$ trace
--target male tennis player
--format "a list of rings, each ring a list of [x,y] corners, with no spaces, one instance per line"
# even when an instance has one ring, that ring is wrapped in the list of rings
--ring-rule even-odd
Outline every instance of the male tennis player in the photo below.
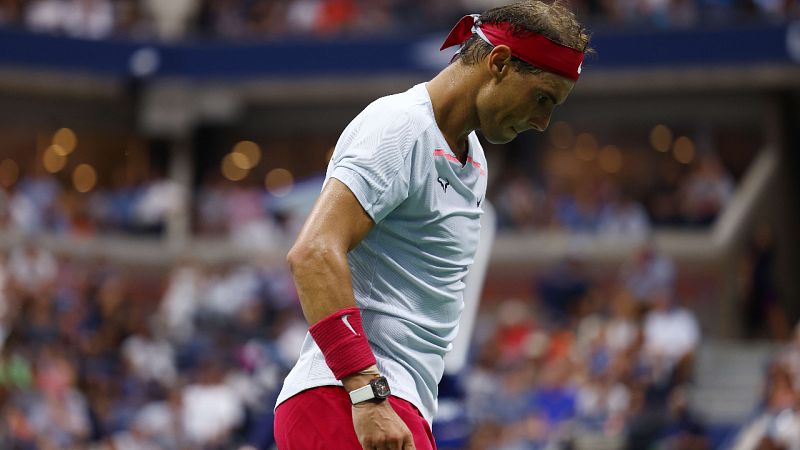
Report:
[[[437,385],[443,374],[443,359],[457,332],[466,275],[478,244],[479,224],[487,183],[486,158],[474,131],[479,128],[488,142],[507,143],[524,130],[546,130],[554,107],[564,102],[579,76],[589,37],[564,5],[528,0],[463,18],[450,33],[442,48],[461,46],[452,63],[429,82],[373,102],[347,126],[336,145],[321,194],[288,257],[305,316],[311,325],[298,362],[286,379],[277,402],[275,424],[276,439],[279,450],[337,449],[432,449],[436,447],[429,426],[437,407]]]

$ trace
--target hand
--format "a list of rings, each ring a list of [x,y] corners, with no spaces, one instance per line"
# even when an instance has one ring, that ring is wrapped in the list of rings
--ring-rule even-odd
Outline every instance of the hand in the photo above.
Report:
[[[356,434],[364,450],[415,450],[411,432],[406,425],[393,409],[388,401],[383,401],[379,403],[365,402],[353,405],[352,410],[353,421]]]

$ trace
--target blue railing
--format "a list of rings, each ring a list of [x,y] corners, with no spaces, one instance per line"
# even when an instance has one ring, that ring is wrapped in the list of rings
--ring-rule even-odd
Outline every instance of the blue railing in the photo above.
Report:
[[[133,63],[143,73],[154,77],[173,76],[196,78],[221,77],[240,78],[372,75],[399,73],[434,73],[445,64],[450,53],[438,52],[441,34],[412,39],[387,38],[364,41],[349,40],[329,41],[298,40],[255,43],[238,43],[197,41],[177,44],[149,43],[118,40],[94,41],[28,33],[24,31],[0,29],[0,67],[26,67],[35,69],[84,72],[121,77],[131,76]],[[800,64],[800,23],[784,25],[766,25],[714,30],[627,32],[600,32],[593,37],[593,46],[598,52],[583,66],[587,72],[631,68],[731,66],[762,64]]]

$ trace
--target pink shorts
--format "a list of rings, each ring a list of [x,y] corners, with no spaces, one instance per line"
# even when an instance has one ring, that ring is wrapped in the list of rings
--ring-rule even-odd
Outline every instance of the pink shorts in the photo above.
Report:
[[[324,386],[306,390],[290,398],[278,406],[275,416],[275,439],[279,450],[362,450],[354,430],[350,400],[345,390],[337,386]],[[436,450],[436,445],[428,424],[414,405],[405,400],[391,396],[388,400],[394,410],[406,424],[412,433],[416,450]]]

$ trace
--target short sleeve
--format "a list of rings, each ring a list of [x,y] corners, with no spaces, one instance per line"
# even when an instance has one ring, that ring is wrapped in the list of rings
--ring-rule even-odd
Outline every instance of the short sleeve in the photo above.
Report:
[[[363,117],[358,117],[345,131],[337,144],[328,172],[328,178],[335,178],[347,185],[356,197],[364,209],[377,224],[408,197],[411,174],[410,156],[415,146],[411,121],[406,113],[387,118],[368,114]]]

